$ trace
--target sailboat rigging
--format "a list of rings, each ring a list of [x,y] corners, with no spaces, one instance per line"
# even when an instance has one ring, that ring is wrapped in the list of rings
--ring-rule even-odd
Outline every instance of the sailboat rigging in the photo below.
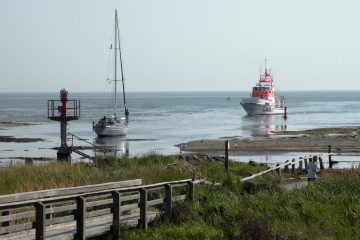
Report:
[[[106,79],[114,83],[114,93],[113,112],[112,116],[108,117],[104,116],[99,119],[98,122],[93,124],[93,128],[98,136],[112,136],[127,135],[128,129],[128,124],[129,118],[128,120],[129,112],[126,103],[125,86],[123,68],[123,61],[121,52],[120,41],[120,34],[119,27],[118,23],[117,10],[115,10],[115,24],[114,45],[111,45],[110,49],[114,51],[114,74],[113,79]],[[122,85],[124,112],[125,117],[119,118],[117,114],[118,106],[118,101],[117,90],[119,81],[123,84]],[[118,65],[120,65],[121,75],[121,79],[119,80],[118,76],[117,71]]]

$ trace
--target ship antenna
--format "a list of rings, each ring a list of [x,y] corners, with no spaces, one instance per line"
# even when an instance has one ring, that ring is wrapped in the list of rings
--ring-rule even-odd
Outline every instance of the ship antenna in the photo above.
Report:
[[[267,59],[265,57],[265,75],[267,75]]]
[[[267,60],[265,57],[265,75],[266,77],[270,75],[269,74],[267,67]]]
[[[262,64],[261,62],[260,67],[259,78],[261,78],[262,70]]]

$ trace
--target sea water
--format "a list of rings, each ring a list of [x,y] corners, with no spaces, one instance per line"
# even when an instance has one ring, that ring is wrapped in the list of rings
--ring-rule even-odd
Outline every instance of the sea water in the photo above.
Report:
[[[360,125],[360,91],[285,91],[276,93],[286,97],[286,104],[288,108],[288,119],[284,121],[283,116],[247,116],[240,104],[241,99],[248,96],[250,92],[232,92],[131,92],[127,94],[126,103],[130,113],[129,131],[127,137],[103,138],[97,138],[92,129],[92,123],[105,115],[112,114],[112,95],[104,93],[77,93],[69,92],[69,99],[81,100],[80,120],[68,122],[68,132],[97,145],[110,146],[115,147],[118,154],[127,153],[131,156],[135,156],[155,152],[161,154],[176,154],[181,151],[175,145],[189,141],[202,139],[243,138],[272,138],[271,131],[287,130],[291,131],[318,128],[356,126]],[[59,93],[0,93],[0,122],[32,122],[41,124],[29,126],[5,128],[0,129],[0,136],[11,136],[19,138],[41,138],[46,141],[31,143],[0,143],[0,161],[22,157],[33,157],[56,158],[56,150],[51,149],[60,146],[60,123],[48,119],[48,100],[59,100]],[[230,157],[243,162],[251,160],[272,164],[281,163],[288,159],[296,158],[312,153],[275,153],[271,152],[253,153],[238,152],[231,153]],[[359,156],[338,156],[338,160],[351,161],[347,166],[353,166],[352,161],[357,161]],[[68,145],[81,146],[89,146],[86,142],[69,139]],[[89,155],[97,154],[91,150],[86,150]],[[121,97],[118,102],[123,103]],[[79,155],[72,158],[80,158]]]

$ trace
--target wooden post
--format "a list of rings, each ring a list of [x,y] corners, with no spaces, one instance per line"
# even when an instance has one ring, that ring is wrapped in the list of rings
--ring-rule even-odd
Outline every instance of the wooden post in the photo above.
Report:
[[[225,172],[226,174],[228,173],[229,155],[228,157],[229,152],[230,144],[228,140],[226,141],[225,142]]]
[[[140,191],[140,216],[139,223],[142,228],[146,230],[147,228],[147,195],[147,190],[145,188],[141,188]]]
[[[172,214],[172,203],[173,205],[172,196],[172,186],[170,184],[166,184],[165,187],[165,211],[167,216],[169,220],[171,220]]]
[[[121,208],[121,193],[114,191],[113,193],[112,191],[113,204],[112,208],[113,216],[113,222],[112,231],[114,235],[115,238],[116,236],[116,239],[119,239],[120,235],[120,226]]]
[[[320,168],[320,169],[324,169],[324,167],[322,157],[319,156]]]
[[[281,177],[281,172],[280,168],[277,168],[276,171]],[[279,165],[281,164],[276,164],[276,168],[277,167],[281,166]]]
[[[76,232],[75,239],[80,240],[85,240],[85,221],[86,215],[85,217],[86,209],[86,200],[82,197],[77,197],[76,202],[77,202],[76,219]]]
[[[331,145],[328,145],[328,155],[329,153],[328,157],[329,163],[329,168],[332,169],[333,164],[331,152]]]
[[[291,168],[291,173],[294,174],[295,174],[295,159],[293,159],[291,165],[292,165]]]
[[[35,204],[35,234],[36,240],[42,240],[46,238],[45,234],[45,230],[46,224],[45,225],[46,217],[45,215],[46,211],[46,206],[42,202],[38,202],[36,203]]]
[[[284,173],[285,173],[289,172],[289,168],[288,164],[284,166]],[[288,163],[289,161],[290,160],[286,160],[285,163]]]
[[[299,159],[298,174],[302,174],[303,170],[303,159],[301,158]]]
[[[193,199],[193,195],[194,183],[191,181],[189,181],[188,184],[188,188],[187,197],[188,201],[191,201],[192,203]]]

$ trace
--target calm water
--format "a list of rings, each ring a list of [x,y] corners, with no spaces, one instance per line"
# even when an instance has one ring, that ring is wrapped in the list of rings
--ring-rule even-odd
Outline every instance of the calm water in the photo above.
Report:
[[[179,149],[173,145],[191,140],[204,139],[215,139],[226,137],[259,138],[268,136],[269,131],[276,130],[300,130],[324,127],[358,126],[360,122],[360,91],[332,91],[328,92],[308,91],[294,92],[277,92],[287,98],[288,116],[287,122],[280,116],[269,116],[247,117],[239,103],[242,98],[248,96],[249,92],[183,92],[129,93],[127,97],[127,103],[130,113],[130,123],[128,136],[124,138],[106,138],[98,139],[92,129],[92,121],[96,121],[100,117],[108,114],[108,107],[111,103],[111,96],[103,93],[69,93],[69,99],[79,99],[81,103],[81,116],[79,120],[70,122],[68,131],[98,145],[118,146],[119,154],[127,149],[132,156],[154,151],[164,154],[179,153]],[[8,94],[0,93],[0,122],[39,122],[43,124],[29,127],[8,128],[0,130],[0,135],[4,136],[45,138],[46,142],[30,143],[0,143],[0,158],[15,157],[56,157],[56,151],[48,148],[60,146],[60,123],[47,120],[47,100],[59,100],[59,93],[15,93]],[[284,161],[291,158],[307,155],[309,153],[286,153],[282,154],[266,153],[257,154],[237,153],[232,156],[242,161],[255,160],[259,162],[275,163]],[[357,160],[357,156],[341,157],[346,160]],[[73,145],[87,145],[84,143],[75,141]],[[95,153],[87,152],[92,155]]]

